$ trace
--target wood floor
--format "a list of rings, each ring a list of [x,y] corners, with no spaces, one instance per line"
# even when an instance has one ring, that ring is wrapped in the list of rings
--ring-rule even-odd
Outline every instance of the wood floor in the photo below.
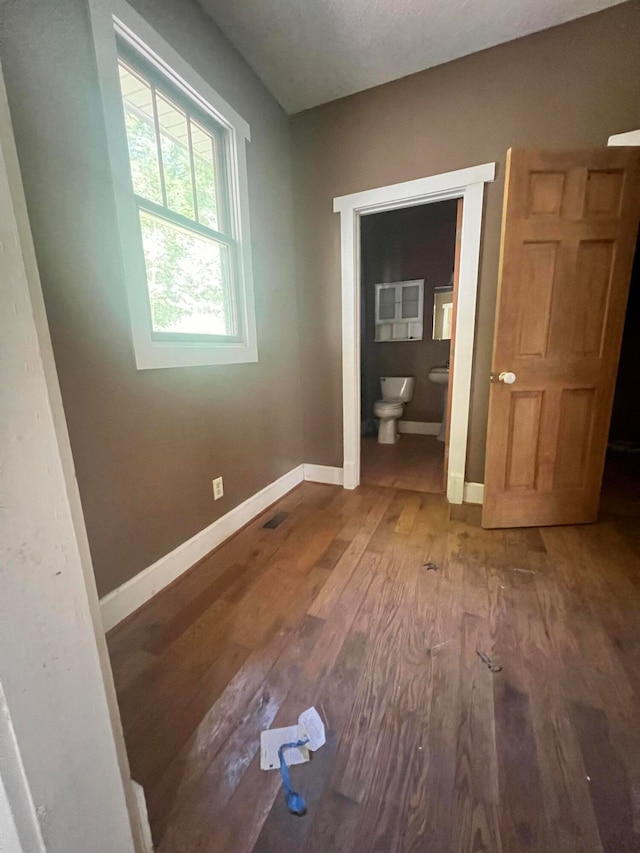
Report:
[[[444,444],[434,436],[403,434],[395,445],[378,444],[377,438],[361,438],[361,483],[368,485],[376,485],[432,493],[444,493]]]
[[[318,853],[522,851],[639,851],[640,843],[640,569],[637,519],[608,514],[604,523],[582,527],[485,531],[476,526],[477,510],[459,507],[451,519],[444,496],[369,486],[351,492],[307,482],[113,632],[109,641],[133,776],[145,786],[154,838],[162,853],[314,852]],[[308,764],[292,768],[294,787],[307,798],[308,814],[297,819],[287,813],[278,773],[259,770],[259,733],[264,728],[294,723],[300,711],[314,704],[328,724],[328,742]],[[260,526],[278,511],[290,514],[275,530]],[[495,673],[477,652],[487,655]]]

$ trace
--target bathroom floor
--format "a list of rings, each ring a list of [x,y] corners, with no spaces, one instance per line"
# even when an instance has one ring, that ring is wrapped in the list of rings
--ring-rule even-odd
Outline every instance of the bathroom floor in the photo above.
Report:
[[[437,440],[436,436],[428,436],[403,434],[395,445],[383,445],[378,443],[377,438],[361,438],[361,484],[383,486],[428,493],[442,493],[444,489],[444,443]]]

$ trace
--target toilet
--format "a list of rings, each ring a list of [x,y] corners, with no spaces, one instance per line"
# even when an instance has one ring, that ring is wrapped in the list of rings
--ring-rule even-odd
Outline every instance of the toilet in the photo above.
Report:
[[[382,444],[394,444],[398,441],[397,420],[403,415],[404,405],[412,399],[415,382],[414,377],[380,377],[380,383],[382,398],[374,403],[374,416],[379,419],[378,442]]]

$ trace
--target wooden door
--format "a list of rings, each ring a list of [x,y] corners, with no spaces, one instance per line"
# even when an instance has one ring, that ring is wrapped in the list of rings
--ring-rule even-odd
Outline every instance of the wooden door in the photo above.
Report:
[[[531,526],[593,522],[597,515],[614,389],[640,210],[640,148],[611,148],[576,151],[513,150],[508,151],[497,308],[489,411],[483,518],[484,527]]]

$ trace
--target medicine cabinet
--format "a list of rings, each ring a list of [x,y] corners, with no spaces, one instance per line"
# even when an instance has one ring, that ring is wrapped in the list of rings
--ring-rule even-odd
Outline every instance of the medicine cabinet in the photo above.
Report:
[[[421,340],[423,339],[424,279],[390,283],[375,284],[375,342]]]

